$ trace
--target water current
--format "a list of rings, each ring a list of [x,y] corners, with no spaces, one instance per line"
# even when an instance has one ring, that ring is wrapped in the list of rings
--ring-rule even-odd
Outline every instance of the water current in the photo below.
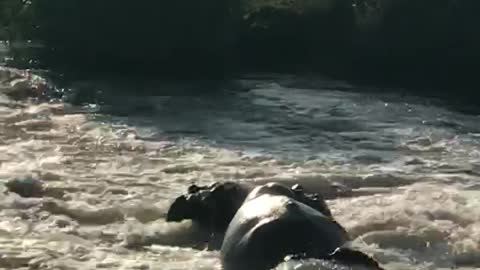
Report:
[[[13,193],[0,193],[0,269],[124,269],[201,270],[220,269],[218,253],[182,247],[196,234],[190,223],[168,224],[163,220],[169,203],[192,183],[202,184],[228,180],[264,183],[271,181],[303,184],[305,188],[321,192],[327,197],[334,216],[354,238],[353,245],[373,256],[388,269],[474,269],[480,266],[480,129],[479,116],[459,112],[425,98],[403,95],[393,91],[369,91],[341,82],[326,79],[289,76],[246,76],[227,82],[206,82],[172,83],[142,80],[69,81],[70,98],[60,101],[38,101],[8,97],[15,91],[9,79],[2,75],[0,106],[0,179],[4,181],[29,178],[39,179],[45,184],[45,194],[37,198],[23,198]],[[279,265],[277,269],[323,269],[318,261]]]

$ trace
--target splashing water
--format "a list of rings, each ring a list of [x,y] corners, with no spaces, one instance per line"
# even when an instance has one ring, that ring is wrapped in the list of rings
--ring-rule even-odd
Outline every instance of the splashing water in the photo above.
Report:
[[[188,91],[180,95],[129,94],[118,90],[116,83],[82,82],[82,87],[101,88],[103,100],[88,108],[60,102],[39,102],[11,97],[16,85],[1,76],[3,93],[0,99],[0,179],[5,182],[14,179],[37,178],[43,183],[42,197],[25,198],[13,193],[0,193],[0,268],[13,269],[221,269],[217,252],[199,251],[184,246],[200,233],[191,223],[167,224],[164,219],[168,204],[192,182],[203,184],[226,180],[258,182],[280,181],[303,184],[307,189],[323,192],[334,215],[355,239],[353,245],[373,256],[388,269],[449,269],[455,266],[471,270],[480,265],[480,184],[479,180],[480,158],[478,117],[459,113],[438,105],[431,105],[419,98],[403,97],[393,94],[369,94],[344,90],[346,85],[326,80],[310,81],[306,88],[293,77],[248,78],[235,81],[244,91],[223,85],[213,92]],[[280,264],[277,269],[324,269],[329,262],[309,261]],[[166,85],[157,82],[149,85],[153,89],[187,89],[185,84]],[[133,84],[130,93],[146,85]]]

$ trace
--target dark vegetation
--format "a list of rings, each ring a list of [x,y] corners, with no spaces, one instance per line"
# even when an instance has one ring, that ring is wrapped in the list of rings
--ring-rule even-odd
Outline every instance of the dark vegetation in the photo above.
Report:
[[[63,70],[99,72],[155,73],[157,77],[222,77],[237,72],[267,71],[296,73],[317,72],[340,78],[404,86],[433,87],[454,87],[473,94],[477,67],[480,62],[480,1],[476,0],[202,0],[161,1],[157,0],[32,0],[28,2],[20,0],[0,0],[0,38],[33,39],[47,45],[40,58],[48,66]]]

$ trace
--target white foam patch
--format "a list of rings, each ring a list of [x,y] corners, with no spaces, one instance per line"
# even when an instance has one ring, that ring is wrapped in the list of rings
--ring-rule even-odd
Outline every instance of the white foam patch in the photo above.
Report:
[[[176,246],[190,247],[198,249],[206,249],[209,238],[209,234],[203,231],[194,224],[189,221],[178,223],[170,223],[163,221],[152,222],[144,225],[134,221],[131,221],[125,224],[123,231],[124,239],[123,245],[132,248],[136,248],[145,246],[158,245],[177,247]]]
[[[444,267],[450,267],[456,265],[477,265],[480,239],[480,214],[477,210],[480,206],[479,193],[466,192],[451,186],[421,183],[414,185],[396,193],[387,195],[378,195],[360,198],[340,199],[331,203],[335,217],[345,226],[352,236],[356,238],[355,242],[360,246],[375,246],[380,251],[376,255],[381,262],[386,263],[391,259],[384,255],[385,251],[392,250],[401,253],[414,263],[422,262]]]
[[[32,177],[42,182],[46,190],[43,198],[22,198],[14,194],[5,194],[3,184],[0,188],[0,269],[152,269],[173,270],[190,269],[203,270],[220,269],[218,253],[189,248],[190,244],[203,241],[203,235],[189,222],[168,224],[163,219],[170,202],[192,183],[207,184],[213,181],[247,181],[259,183],[282,181],[286,184],[302,184],[307,189],[327,195],[335,216],[355,237],[354,245],[377,259],[388,269],[441,269],[456,265],[472,268],[479,264],[480,225],[478,176],[479,152],[476,140],[466,136],[443,136],[444,131],[391,127],[384,130],[402,138],[396,147],[398,158],[390,162],[378,164],[351,162],[341,153],[329,152],[304,161],[279,160],[260,153],[255,154],[208,145],[192,139],[176,140],[143,140],[148,133],[140,128],[103,122],[67,104],[14,101],[0,94],[0,181]],[[259,91],[253,93],[275,103],[275,98],[315,111],[319,103],[309,100],[310,91],[299,91],[296,99],[282,91]],[[357,95],[334,92],[324,99],[320,90],[314,96],[329,106],[345,95],[355,103],[354,112],[365,110]],[[322,269],[329,266],[317,261],[306,261],[301,264],[279,266],[279,269]],[[3,78],[0,70],[0,88],[13,91],[12,80]],[[383,105],[364,117],[383,116],[385,109]],[[372,160],[368,153],[359,153],[360,159]],[[342,108],[350,112],[346,103],[341,103]]]

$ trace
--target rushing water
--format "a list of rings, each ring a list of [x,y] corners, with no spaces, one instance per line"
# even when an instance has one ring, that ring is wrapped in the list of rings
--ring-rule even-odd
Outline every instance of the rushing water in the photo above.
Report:
[[[222,180],[299,183],[325,194],[335,217],[355,238],[354,245],[374,257],[388,269],[449,269],[454,266],[472,269],[480,265],[480,132],[479,117],[460,113],[424,99],[391,93],[360,91],[347,84],[328,80],[287,77],[246,77],[230,82],[169,83],[128,81],[92,81],[72,82],[69,102],[51,102],[15,101],[5,96],[0,97],[0,179],[33,177],[46,183],[46,191],[44,197],[25,199],[11,193],[0,194],[0,268],[11,269],[197,269],[220,269],[218,253],[194,250],[181,246],[196,234],[190,223],[168,224],[164,222],[165,212],[172,199],[185,191],[186,186],[193,182],[206,183]],[[322,269],[318,262],[310,261],[301,265],[281,264],[277,269]]]

